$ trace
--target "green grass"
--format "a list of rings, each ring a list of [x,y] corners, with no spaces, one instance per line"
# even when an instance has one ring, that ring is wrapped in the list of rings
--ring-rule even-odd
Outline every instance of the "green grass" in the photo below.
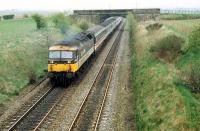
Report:
[[[179,69],[185,70],[187,68],[192,64],[199,62],[200,62],[200,52],[190,52],[192,53],[187,53],[180,57],[178,61],[176,63],[176,67]]]
[[[189,120],[188,122],[191,122],[188,125],[192,126],[187,128],[190,128],[199,129],[200,113],[199,107],[200,105],[198,100],[194,98],[190,92],[189,90],[184,87],[180,85],[177,85],[177,89],[180,93],[184,100],[186,108],[187,116]]]
[[[134,42],[131,41],[132,51],[132,55],[131,59],[133,86],[135,94],[135,100],[136,106],[135,112],[136,124],[137,130],[168,130],[172,131],[181,130],[199,130],[200,128],[199,124],[200,120],[200,108],[199,95],[194,95],[188,90],[181,86],[176,84],[178,79],[178,75],[179,68],[176,67],[179,63],[179,67],[185,66],[185,63],[188,63],[192,61],[199,60],[199,54],[191,54],[180,56],[178,60],[176,61],[178,64],[174,63],[168,63],[165,61],[155,58],[153,54],[149,52],[149,48],[161,39],[170,34],[178,34],[186,40],[186,36],[193,30],[186,27],[187,29],[180,29],[177,24],[180,24],[180,21],[175,21],[169,25],[173,28],[167,28],[166,24],[164,27],[157,31],[150,33],[145,29],[145,25],[140,24],[136,37],[136,41]],[[185,31],[187,35],[183,35],[181,31]],[[182,21],[185,25],[185,21]],[[191,24],[187,21],[186,23]],[[191,22],[192,24],[196,22]],[[191,25],[188,26],[192,27]]]
[[[0,66],[0,103],[10,99],[9,98],[18,94],[29,82],[29,76],[31,72],[38,77],[44,75],[43,70],[47,68],[48,52],[48,46],[63,38],[65,36],[60,33],[59,29],[53,28],[55,27],[50,27],[46,30],[36,30],[36,26],[35,22],[31,19],[24,19],[22,20],[9,20],[0,22],[0,55],[1,53]],[[71,25],[70,30],[67,35],[69,35],[74,33],[80,31],[80,29],[74,25]],[[48,40],[46,39],[48,35]]]

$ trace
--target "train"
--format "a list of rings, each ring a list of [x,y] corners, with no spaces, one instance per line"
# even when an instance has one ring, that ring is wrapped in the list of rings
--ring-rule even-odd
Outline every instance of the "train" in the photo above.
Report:
[[[110,17],[100,24],[90,28],[87,30],[76,34],[66,39],[59,41],[55,44],[49,47],[48,52],[48,75],[52,84],[63,84],[67,82],[70,78],[74,77],[81,68],[88,60],[93,55],[100,49],[103,43],[109,35],[111,35],[118,26],[122,23],[123,19],[122,17]]]

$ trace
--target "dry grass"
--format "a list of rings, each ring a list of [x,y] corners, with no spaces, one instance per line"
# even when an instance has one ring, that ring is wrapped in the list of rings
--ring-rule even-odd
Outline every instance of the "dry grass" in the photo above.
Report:
[[[182,35],[187,36],[195,27],[196,26],[200,24],[200,22],[197,18],[197,20],[162,20],[161,23],[162,23],[168,28],[171,30],[172,30],[177,33]]]
[[[134,83],[134,87],[136,91],[136,113],[137,129],[140,130],[169,130],[167,129],[174,130],[194,130],[198,129],[197,123],[192,119],[190,114],[194,114],[199,115],[195,110],[190,110],[193,108],[190,106],[186,106],[194,101],[190,99],[192,95],[188,94],[187,98],[177,88],[176,84],[174,84],[175,79],[179,71],[175,67],[173,63],[169,64],[163,61],[157,60],[153,57],[149,51],[149,48],[159,40],[174,32],[165,27],[161,28],[161,29],[151,33],[147,33],[146,29],[144,24],[139,24],[138,29],[136,36],[137,37],[136,42],[134,45],[135,53],[136,54],[137,68],[133,75],[135,78]]]

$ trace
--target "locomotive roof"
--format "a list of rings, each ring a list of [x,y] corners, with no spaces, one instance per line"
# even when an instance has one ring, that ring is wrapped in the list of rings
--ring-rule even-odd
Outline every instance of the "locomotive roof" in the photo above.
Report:
[[[82,42],[88,40],[87,36],[88,32],[82,32],[80,33],[79,33],[69,38],[63,39],[65,40],[60,41],[56,44],[55,44],[49,48],[51,49],[51,47],[58,46],[67,46],[71,48],[69,49],[73,49],[75,50],[83,47],[85,42]]]
[[[49,50],[55,50],[58,48],[56,47],[62,46],[64,51],[64,46],[66,50],[67,47],[69,50],[73,50],[80,49],[87,43],[83,41],[87,41],[88,39],[87,35],[90,33],[96,34],[94,33],[96,33],[112,22],[116,20],[116,18],[115,17],[111,17],[107,19],[102,23],[87,30],[87,31],[79,33],[73,36],[58,42],[50,47]]]

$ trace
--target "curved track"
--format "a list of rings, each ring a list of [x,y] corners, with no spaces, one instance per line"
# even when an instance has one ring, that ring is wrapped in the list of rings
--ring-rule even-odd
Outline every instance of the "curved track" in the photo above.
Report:
[[[115,60],[116,58],[119,45],[119,41],[121,36],[123,27],[124,27],[123,22],[122,25],[119,27],[118,34],[116,37],[112,47],[109,52],[101,68],[94,79],[93,83],[88,93],[84,99],[73,121],[70,126],[69,131],[74,130],[96,130],[98,129],[98,125],[100,121],[101,114],[104,107],[104,104],[106,100],[107,94],[110,84],[112,78],[113,72],[115,65]]]
[[[122,31],[121,30],[117,30],[118,34],[116,37],[112,47],[109,52],[108,55],[105,60],[94,80],[92,85],[79,110],[77,113],[76,117],[71,125],[70,130],[77,128],[77,125],[79,125],[80,128],[85,129],[90,129],[86,127],[89,127],[90,123],[84,123],[84,120],[86,116],[89,120],[93,114],[94,115],[96,119],[96,124],[93,129],[97,129],[101,114],[103,108],[110,82],[112,78],[112,74],[114,67],[115,63],[115,59],[117,52],[118,45]],[[43,94],[27,111],[22,115],[15,120],[9,128],[8,130],[10,131],[15,130],[38,130],[39,127],[43,122],[49,114],[56,106],[57,105],[64,94],[65,90],[64,88],[51,88]],[[85,107],[87,107],[90,111],[91,109],[91,115],[88,115],[82,117],[80,114],[84,114],[83,112]],[[78,124],[76,122],[80,122],[79,118],[83,118],[82,124]],[[89,99],[93,99],[96,104],[92,103],[94,102],[87,104],[92,101]],[[124,28],[122,24],[119,28],[120,29]],[[91,104],[93,105],[95,106],[91,106]],[[96,109],[94,108],[98,108],[98,110]],[[100,87],[102,88],[97,88]]]

